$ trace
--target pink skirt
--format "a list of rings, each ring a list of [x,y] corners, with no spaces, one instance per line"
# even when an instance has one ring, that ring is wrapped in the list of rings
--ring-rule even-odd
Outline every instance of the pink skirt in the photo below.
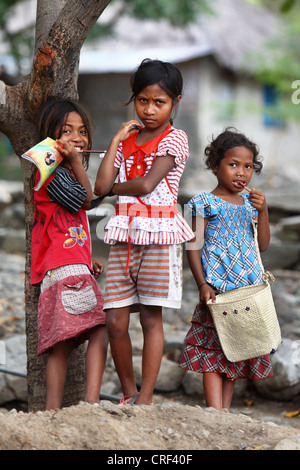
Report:
[[[76,347],[88,339],[91,328],[105,323],[105,313],[103,309],[104,297],[96,281],[86,266],[82,265],[82,269],[77,272],[73,270],[76,274],[61,278],[63,276],[52,276],[52,273],[67,267],[59,268],[50,272],[46,275],[42,285],[42,289],[39,300],[38,311],[38,355],[45,353],[57,343],[69,339],[74,338]],[[72,273],[72,266],[68,266],[68,267]]]

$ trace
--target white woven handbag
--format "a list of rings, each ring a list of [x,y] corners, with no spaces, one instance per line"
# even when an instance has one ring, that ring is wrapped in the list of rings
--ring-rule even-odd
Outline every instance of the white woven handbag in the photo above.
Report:
[[[271,290],[271,285],[274,280],[273,275],[264,269],[261,259],[257,241],[257,230],[256,223],[254,223],[254,238],[259,262],[263,272],[263,283],[258,285],[252,285],[231,290],[221,294],[216,294],[216,301],[213,303],[210,299],[207,303],[211,313],[219,338],[222,349],[227,359],[232,362],[236,362],[269,354],[275,352],[281,342],[281,334]]]

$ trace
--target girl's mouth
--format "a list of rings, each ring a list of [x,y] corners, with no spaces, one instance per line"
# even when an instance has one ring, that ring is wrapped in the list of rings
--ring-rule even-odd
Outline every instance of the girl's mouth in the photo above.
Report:
[[[245,181],[241,181],[237,180],[239,181],[233,181],[233,185],[238,188],[242,189],[246,186],[246,182]]]

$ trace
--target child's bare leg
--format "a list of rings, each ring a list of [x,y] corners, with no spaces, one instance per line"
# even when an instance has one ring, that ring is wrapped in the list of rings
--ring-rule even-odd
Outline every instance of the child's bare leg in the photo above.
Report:
[[[204,372],[203,375],[203,385],[206,404],[207,407],[212,407],[220,411],[223,407],[222,402],[222,396],[223,382],[222,375],[218,373],[210,372]]]
[[[223,379],[223,383],[222,402],[222,408],[227,409],[229,410],[232,398],[235,380],[228,380],[225,376]]]
[[[100,325],[93,328],[90,334],[88,346],[86,354],[86,382],[85,401],[89,403],[99,403],[99,398],[102,379],[106,360],[108,343],[108,337],[105,325]]]
[[[229,409],[231,402],[233,392],[234,384],[234,380],[228,380],[224,374],[215,373],[211,372],[205,372],[203,375],[203,384],[206,403],[206,407],[212,407],[218,410]]]
[[[142,382],[139,395],[135,403],[138,404],[152,404],[153,393],[160,367],[163,352],[164,340],[162,316],[162,308],[158,306],[149,306],[141,305],[140,318],[144,336],[143,356],[142,363]]]
[[[129,327],[130,310],[128,306],[123,308],[111,309],[107,310],[106,317],[106,324],[109,337],[112,355],[122,387],[124,396],[134,397],[136,395],[137,391],[133,368],[132,357],[132,348],[130,336],[128,331]]]
[[[60,408],[62,403],[67,367],[69,356],[73,349],[74,345],[72,340],[68,340],[61,342],[57,343],[52,349],[49,355],[47,366],[47,389],[46,406],[46,410]]]

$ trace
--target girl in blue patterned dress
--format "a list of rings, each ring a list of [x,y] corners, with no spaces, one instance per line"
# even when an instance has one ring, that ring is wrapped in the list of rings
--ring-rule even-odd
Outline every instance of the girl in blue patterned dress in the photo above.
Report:
[[[193,315],[191,327],[185,339],[186,343],[180,362],[180,367],[203,374],[203,383],[206,405],[219,410],[230,406],[235,379],[258,379],[273,376],[272,367],[268,356],[233,363],[227,360],[221,348],[218,336],[206,302],[210,299],[214,300],[216,292],[222,293],[232,289],[262,282],[262,274],[256,253],[251,219],[257,219],[258,229],[258,241],[260,252],[265,251],[269,247],[270,234],[267,205],[264,194],[253,188],[249,194],[239,194],[249,184],[254,170],[258,175],[262,167],[258,147],[242,134],[232,128],[226,128],[205,150],[207,168],[217,176],[217,187],[210,193],[201,193],[192,198],[188,205],[192,212],[192,222],[195,235],[194,242],[199,242],[204,237],[204,244],[201,255],[198,248],[187,249],[188,261],[199,291],[199,302]]]

